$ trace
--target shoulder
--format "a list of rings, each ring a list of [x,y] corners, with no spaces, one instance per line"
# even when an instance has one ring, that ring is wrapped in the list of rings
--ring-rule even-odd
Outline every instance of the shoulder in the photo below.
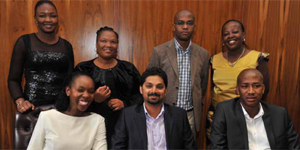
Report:
[[[166,49],[166,47],[168,47],[173,44],[174,44],[175,47],[175,44],[173,38],[172,40],[166,42],[159,45],[153,48],[155,49],[152,50],[157,51],[165,51]]]
[[[67,45],[71,45],[71,43],[65,39],[61,37],[59,37],[59,41],[60,40],[67,44]]]
[[[271,104],[264,101],[261,101],[261,105],[263,106],[264,110],[264,111],[268,111],[272,113],[269,114],[276,116],[280,114],[284,114],[287,113],[287,109],[283,107]]]
[[[77,64],[74,70],[75,71],[89,71],[89,70],[94,68],[94,64],[93,63],[94,59],[92,59],[92,60],[80,62],[81,63]]]
[[[213,63],[213,61],[216,60],[221,60],[219,59],[223,58],[223,52],[220,52],[210,57],[210,61],[212,65]]]
[[[208,51],[202,47],[194,43],[193,42],[191,46],[193,47],[191,48],[201,53],[206,54],[208,55]]]
[[[130,62],[124,60],[120,60],[118,59],[117,58],[118,64],[116,67],[117,72],[123,73],[125,71],[130,74],[139,74],[139,72],[135,66],[135,65]]]
[[[86,117],[90,117],[92,120],[100,122],[104,122],[105,119],[103,119],[105,118],[100,115],[96,113],[91,112],[91,115]]]
[[[133,64],[130,62],[123,60],[121,60],[117,59],[117,60],[119,64],[120,65],[127,66],[125,67],[133,68],[134,67],[135,68],[134,64]]]
[[[169,113],[171,113],[176,116],[183,116],[181,115],[185,116],[186,114],[186,110],[185,110],[181,108],[169,105],[165,103],[164,105],[165,109],[165,111],[169,111]]]
[[[126,107],[122,110],[122,113],[127,114],[135,114],[139,113],[143,111],[143,103],[139,103],[141,104],[136,104],[132,106]]]
[[[234,109],[232,108],[236,107],[239,102],[240,102],[239,97],[235,98],[225,101],[221,102],[217,105],[217,108]]]

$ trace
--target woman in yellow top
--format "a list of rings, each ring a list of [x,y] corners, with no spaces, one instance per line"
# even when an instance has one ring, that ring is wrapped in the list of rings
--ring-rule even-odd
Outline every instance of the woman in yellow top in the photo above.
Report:
[[[264,99],[269,89],[269,74],[267,64],[269,54],[267,53],[257,51],[248,49],[245,40],[245,32],[243,24],[239,21],[235,20],[227,20],[222,27],[222,35],[223,47],[226,47],[226,50],[211,57],[212,77],[212,102],[208,112],[207,119],[210,121],[207,121],[207,134],[209,137],[210,131],[210,123],[212,122],[214,109],[216,108],[217,104],[223,101],[229,100],[239,96],[236,91],[237,79],[238,74],[243,70],[247,68],[255,68],[259,70],[263,74],[265,87],[266,87],[265,92],[263,98]]]

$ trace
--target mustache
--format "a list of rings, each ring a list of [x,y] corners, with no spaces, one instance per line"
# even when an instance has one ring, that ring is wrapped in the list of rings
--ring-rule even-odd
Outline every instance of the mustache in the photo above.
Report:
[[[156,93],[149,93],[148,96],[158,96],[159,98],[160,94]]]

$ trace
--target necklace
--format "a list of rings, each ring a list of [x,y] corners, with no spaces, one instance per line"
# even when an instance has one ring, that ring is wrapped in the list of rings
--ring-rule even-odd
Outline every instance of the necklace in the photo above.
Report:
[[[231,63],[228,58],[228,49],[227,51],[227,55],[226,60],[227,58],[228,64],[232,67],[234,67],[236,63],[240,60],[241,56],[244,54],[245,50],[245,48],[243,48],[243,50],[241,54],[235,62]]]

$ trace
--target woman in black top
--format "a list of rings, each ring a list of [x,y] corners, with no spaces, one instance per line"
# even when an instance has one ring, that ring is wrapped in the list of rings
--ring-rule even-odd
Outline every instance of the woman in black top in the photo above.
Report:
[[[91,110],[101,115],[105,118],[108,148],[112,147],[111,146],[111,137],[114,132],[114,128],[121,109],[125,107],[133,105],[139,103],[143,101],[141,94],[139,92],[139,83],[140,73],[132,63],[122,60],[116,59],[118,46],[118,35],[112,28],[108,27],[101,27],[97,32],[97,36],[96,45],[98,57],[90,61],[82,62],[75,67],[75,71],[83,71],[88,73],[94,79],[96,91],[95,92],[95,102],[91,106]]]
[[[36,3],[35,10],[35,21],[38,29],[38,33],[27,34],[20,37],[15,44],[12,55],[8,80],[8,85],[11,96],[15,101],[17,106],[17,110],[22,113],[31,109],[33,110],[35,106],[50,104],[54,104],[54,98],[62,88],[62,84],[65,78],[72,70],[74,66],[74,59],[72,46],[69,42],[59,37],[56,33],[58,25],[58,19],[57,10],[54,4],[50,1],[41,0]],[[25,86],[23,91],[21,84],[23,74],[23,70],[25,75]]]

